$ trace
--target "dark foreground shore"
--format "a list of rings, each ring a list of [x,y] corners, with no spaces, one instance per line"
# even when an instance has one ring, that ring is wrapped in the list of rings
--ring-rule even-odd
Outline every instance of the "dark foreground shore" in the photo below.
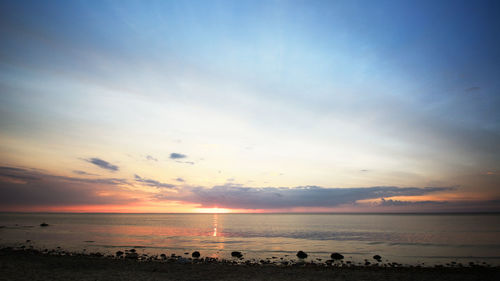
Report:
[[[65,256],[48,254],[35,251],[26,251],[25,250],[8,249],[0,249],[0,280],[98,280],[188,280],[192,281],[199,280],[327,280],[454,280],[500,280],[500,269],[496,267],[430,268],[402,267],[396,268],[372,267],[328,267],[308,264],[291,266],[286,266],[249,264],[232,264],[216,262],[182,263],[173,262],[141,261],[82,255]]]

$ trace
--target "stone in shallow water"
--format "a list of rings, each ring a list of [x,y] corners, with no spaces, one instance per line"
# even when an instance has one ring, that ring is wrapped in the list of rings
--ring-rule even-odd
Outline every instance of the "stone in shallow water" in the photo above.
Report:
[[[241,258],[243,255],[241,252],[237,251],[233,251],[231,254],[232,257]]]
[[[340,260],[344,259],[344,256],[342,254],[338,253],[332,253],[331,255],[331,259],[334,260]]]
[[[308,257],[308,256],[305,252],[301,251],[298,251],[296,255],[299,259],[304,259]]]
[[[138,254],[134,252],[131,252],[126,254],[126,258],[131,259],[138,259]]]

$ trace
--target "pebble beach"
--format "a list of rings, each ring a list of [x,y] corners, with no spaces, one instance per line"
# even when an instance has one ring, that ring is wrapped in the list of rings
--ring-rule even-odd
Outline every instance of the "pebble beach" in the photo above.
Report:
[[[291,262],[287,264],[279,264],[232,260],[220,260],[206,257],[192,258],[183,258],[179,256],[160,256],[148,257],[135,255],[133,251],[128,251],[119,256],[96,253],[81,254],[55,250],[40,251],[32,249],[14,248],[0,248],[0,280],[148,280],[304,280],[455,280],[500,280],[500,268],[495,266],[473,264],[469,265],[457,265],[424,267],[380,264],[376,263],[364,266],[355,265],[338,262],[331,263]]]

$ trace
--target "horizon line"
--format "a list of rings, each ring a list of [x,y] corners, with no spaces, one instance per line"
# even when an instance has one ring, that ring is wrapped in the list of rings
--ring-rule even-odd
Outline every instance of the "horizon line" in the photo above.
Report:
[[[200,215],[215,214],[220,215],[235,214],[239,215],[244,214],[274,215],[278,214],[293,215],[301,214],[334,215],[469,215],[471,214],[476,215],[485,214],[492,215],[496,214],[500,215],[500,211],[479,211],[457,212],[452,211],[446,212],[428,212],[424,211],[418,212],[232,212],[226,213],[208,212],[204,213],[200,212],[72,212],[30,211],[0,211],[0,214],[122,214],[139,215],[143,214],[162,215],[172,214],[181,215]]]

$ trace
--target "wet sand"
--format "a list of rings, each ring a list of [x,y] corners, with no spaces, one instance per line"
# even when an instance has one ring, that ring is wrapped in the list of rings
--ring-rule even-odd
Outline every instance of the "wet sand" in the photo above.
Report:
[[[500,267],[471,267],[453,268],[449,267],[431,268],[401,267],[394,268],[388,267],[360,266],[338,267],[310,264],[287,266],[251,264],[233,264],[221,262],[209,261],[188,262],[171,259],[164,261],[142,261],[85,255],[65,255],[44,253],[37,251],[4,248],[0,250],[0,280],[132,280],[136,281],[143,280],[294,280],[448,280],[500,280]]]

